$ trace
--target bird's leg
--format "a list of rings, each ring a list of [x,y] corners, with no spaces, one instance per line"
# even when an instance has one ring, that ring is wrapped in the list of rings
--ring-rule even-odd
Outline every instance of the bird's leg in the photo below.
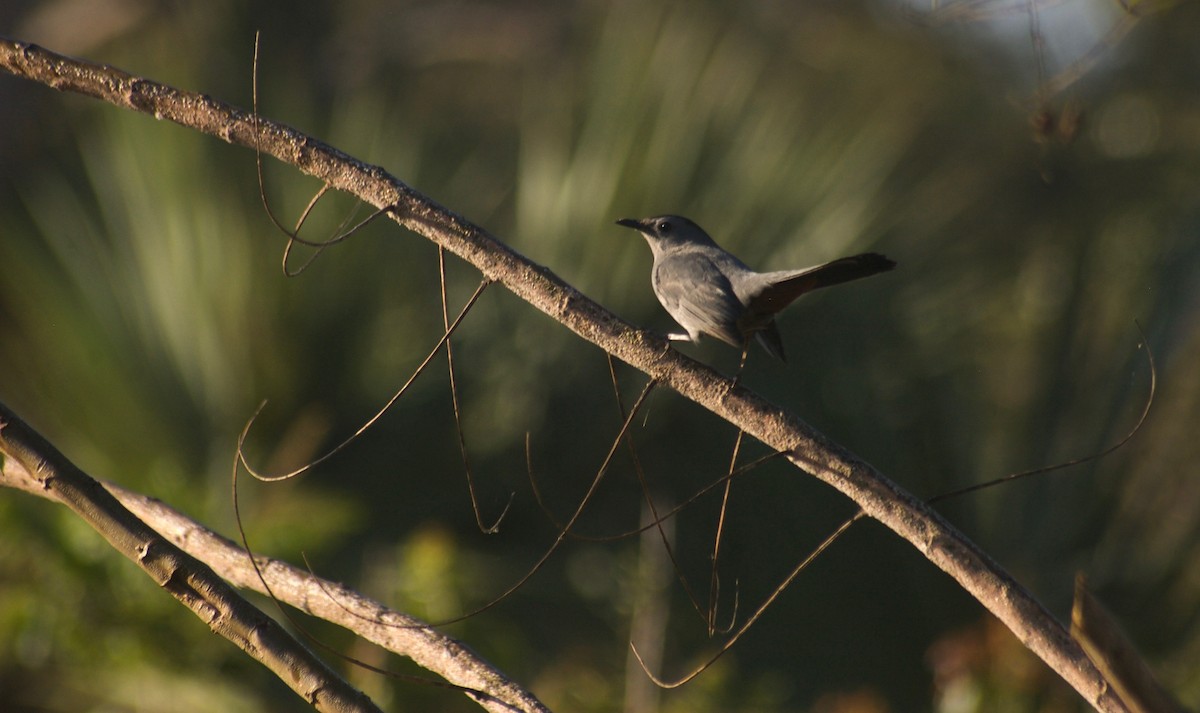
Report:
[[[743,341],[743,347],[738,367],[733,382],[733,386],[735,387],[739,384],[742,373],[747,360],[750,341],[749,337]]]

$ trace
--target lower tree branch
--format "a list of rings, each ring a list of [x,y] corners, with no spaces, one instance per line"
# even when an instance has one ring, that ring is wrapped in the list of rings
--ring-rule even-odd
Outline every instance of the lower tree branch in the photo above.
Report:
[[[143,569],[156,583],[189,608],[213,630],[262,663],[306,701],[320,711],[379,713],[379,709],[361,692],[351,686],[272,619],[244,599],[206,565],[178,549],[119,503],[101,484],[80,470],[7,408],[0,403],[0,481],[66,505],[105,538],[118,551]]]
[[[485,661],[463,643],[438,631],[423,621],[388,608],[341,584],[317,577],[309,571],[276,559],[255,557],[258,569],[278,600],[308,614],[338,625],[391,652],[406,657],[454,685],[463,688],[486,709],[498,713],[549,713],[548,709],[535,697]],[[180,548],[205,562],[233,585],[267,594],[258,574],[240,545],[210,530],[158,500],[111,483],[102,483],[119,501]]]
[[[153,578],[225,636],[279,674],[277,666],[288,665],[284,681],[334,679],[308,688],[333,691],[338,697],[323,692],[318,696],[293,688],[322,711],[378,711],[364,695],[349,686],[276,623],[233,591],[228,584],[268,594],[252,563],[242,547],[155,499],[93,478],[81,472],[4,405],[0,403],[0,484],[67,505],[77,512],[98,513],[84,518],[121,551],[143,567]],[[543,704],[460,642],[433,629],[424,622],[385,607],[340,584],[318,578],[305,570],[275,559],[255,557],[258,568],[278,601],[340,626],[441,676],[495,713],[550,713]],[[353,706],[340,704],[346,693],[353,693]],[[154,552],[153,559],[128,553]]]

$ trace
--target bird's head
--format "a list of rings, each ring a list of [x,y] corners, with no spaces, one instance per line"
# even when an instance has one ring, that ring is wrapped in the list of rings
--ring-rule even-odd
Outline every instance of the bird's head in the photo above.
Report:
[[[692,244],[714,244],[702,228],[688,218],[672,215],[665,215],[641,219],[617,219],[616,224],[636,230],[641,233],[655,250],[676,246]]]

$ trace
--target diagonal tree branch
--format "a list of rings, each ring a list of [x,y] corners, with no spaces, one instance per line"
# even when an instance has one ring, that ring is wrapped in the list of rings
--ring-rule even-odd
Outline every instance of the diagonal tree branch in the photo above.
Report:
[[[206,565],[178,549],[118,502],[101,484],[80,470],[7,408],[0,403],[0,483],[12,485],[66,505],[108,540],[114,548],[141,567],[156,583],[189,608],[213,630],[262,663],[317,710],[379,712],[367,696],[351,686],[267,615],[249,603]]]
[[[256,138],[251,114],[204,95],[183,91],[109,67],[61,56],[31,44],[0,38],[0,67],[12,73],[63,91],[75,92],[176,123],[241,146],[255,147],[376,207],[391,206],[391,218],[473,264],[481,272],[588,341],[638,369],[774,449],[784,452],[794,465],[829,484],[857,503],[869,517],[878,520],[916,548],[931,562],[948,573],[1099,711],[1122,711],[1126,709],[1060,622],[977,546],[935,512],[867,464],[802,421],[753,392],[672,349],[663,339],[629,324],[565,283],[549,270],[521,256],[491,234],[421,194],[377,166],[367,164],[283,124],[259,118],[260,136]]]
[[[82,500],[88,510],[111,510],[123,506],[128,511],[119,516],[127,525],[103,524],[97,527],[111,542],[140,527],[136,537],[157,539],[156,548],[180,548],[172,556],[184,561],[178,566],[190,583],[206,576],[204,588],[227,588],[226,583],[267,594],[261,580],[243,548],[154,498],[85,475],[0,403],[0,484],[68,505]],[[271,558],[256,557],[258,566],[276,598],[299,610],[338,625],[437,674],[478,701],[487,710],[497,713],[550,713],[543,704],[457,640],[435,630],[422,621],[389,609],[339,584],[315,577],[308,571]],[[86,487],[79,495],[63,496],[58,474],[67,473]],[[240,602],[261,626],[259,620],[278,628],[271,619],[245,601]],[[320,708],[324,710],[377,710],[368,700],[365,707]],[[285,632],[279,631],[306,656],[313,656]],[[225,596],[241,598],[230,590]],[[187,562],[188,554],[200,562]],[[278,658],[298,658],[297,653]]]
[[[437,674],[477,700],[484,709],[498,713],[550,713],[548,709],[530,692],[519,686],[460,641],[437,630],[422,621],[384,606],[341,584],[317,577],[309,571],[276,559],[255,557],[261,571],[276,599],[308,614],[338,625],[391,652],[406,657],[427,670]],[[267,594],[258,575],[242,547],[155,499],[105,482],[104,486],[124,505],[185,551],[210,565],[233,585]]]

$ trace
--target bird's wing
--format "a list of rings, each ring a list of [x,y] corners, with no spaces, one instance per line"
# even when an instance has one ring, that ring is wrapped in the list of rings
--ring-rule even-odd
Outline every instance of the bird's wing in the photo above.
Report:
[[[801,270],[758,274],[756,277],[764,283],[758,292],[748,296],[748,308],[751,313],[765,315],[775,314],[803,294],[821,288],[869,276],[890,270],[896,266],[893,261],[877,253],[867,253],[843,258],[818,266]]]
[[[703,332],[737,347],[743,346],[743,338],[736,326],[743,307],[736,296],[729,280],[715,264],[705,256],[693,252],[676,257],[666,257],[656,262],[654,269],[654,287],[659,300],[670,315],[694,337]]]

